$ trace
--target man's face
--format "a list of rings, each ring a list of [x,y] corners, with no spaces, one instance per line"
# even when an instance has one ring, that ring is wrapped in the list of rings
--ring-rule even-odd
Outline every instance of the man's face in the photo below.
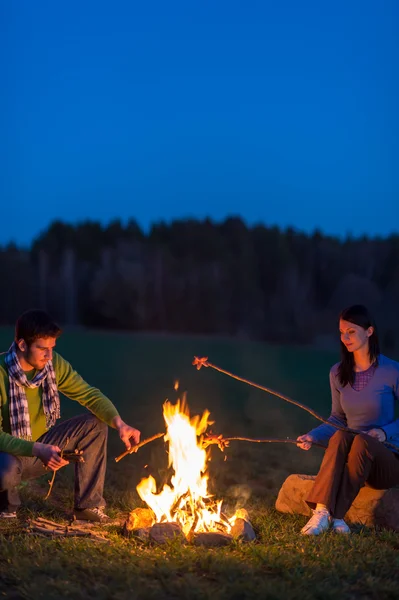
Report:
[[[18,340],[18,346],[22,354],[24,361],[37,370],[42,370],[51,359],[52,361],[53,350],[56,345],[56,338],[50,337],[43,338],[38,338],[28,346],[24,340]]]

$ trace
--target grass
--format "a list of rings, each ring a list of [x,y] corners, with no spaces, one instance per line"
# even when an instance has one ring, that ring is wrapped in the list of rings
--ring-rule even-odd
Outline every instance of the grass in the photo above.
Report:
[[[315,539],[302,538],[299,531],[306,518],[277,514],[274,504],[279,487],[290,473],[316,473],[322,456],[320,449],[304,453],[294,446],[271,444],[261,445],[233,441],[225,462],[223,453],[214,447],[209,465],[212,490],[231,509],[246,505],[258,536],[254,544],[235,544],[228,548],[204,549],[171,543],[166,547],[150,547],[143,543],[123,538],[116,527],[109,532],[110,545],[100,545],[80,539],[48,540],[15,533],[0,537],[0,594],[7,598],[58,598],[135,599],[188,598],[192,599],[297,598],[397,598],[399,581],[399,540],[395,533],[358,528],[349,538],[328,534]],[[98,333],[70,332],[59,340],[59,350],[85,378],[108,394],[119,408],[124,419],[141,430],[144,438],[163,430],[162,403],[165,399],[176,400],[173,382],[179,378],[181,390],[186,390],[192,414],[209,409],[214,420],[213,432],[252,437],[295,437],[317,424],[312,417],[294,406],[207,369],[198,372],[190,365],[193,355],[207,355],[215,364],[282,392],[324,414],[329,410],[328,370],[337,356],[304,348],[287,348],[256,343],[194,338]],[[121,517],[141,503],[134,489],[141,478],[151,473],[161,482],[166,478],[166,455],[163,441],[157,441],[117,464],[112,459],[124,449],[114,432],[110,432],[109,457],[105,494],[110,514]],[[45,503],[47,480],[33,481],[21,486],[25,515],[42,515],[60,521],[72,507],[72,472],[69,467],[57,474],[52,496]],[[63,418],[81,412],[81,408],[65,398],[62,402]],[[8,348],[11,331],[4,329],[0,331],[0,347]]]

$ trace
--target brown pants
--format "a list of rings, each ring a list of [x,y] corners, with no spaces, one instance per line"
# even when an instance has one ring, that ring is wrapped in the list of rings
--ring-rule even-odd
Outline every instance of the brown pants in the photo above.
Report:
[[[399,484],[399,457],[392,452],[376,439],[363,433],[357,435],[338,430],[331,438],[313,487],[306,501],[312,509],[318,503],[326,505],[331,515],[336,518],[342,519],[350,508],[359,491],[366,484],[376,489],[385,489]]]

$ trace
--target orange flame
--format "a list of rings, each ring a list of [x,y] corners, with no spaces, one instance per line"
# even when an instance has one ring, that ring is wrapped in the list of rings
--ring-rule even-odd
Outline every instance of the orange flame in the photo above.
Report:
[[[210,413],[206,410],[200,419],[199,415],[191,418],[184,399],[173,405],[167,400],[162,407],[167,430],[164,440],[169,443],[169,466],[173,468],[174,474],[171,478],[170,485],[165,484],[160,493],[156,493],[156,480],[151,476],[142,480],[137,487],[138,494],[150,507],[154,512],[158,522],[178,522],[186,535],[201,531],[215,531],[220,530],[222,520],[225,531],[230,529],[230,525],[221,515],[221,502],[216,502],[210,498],[207,490],[208,478],[206,471],[209,450],[205,450],[202,445],[202,437],[210,423],[209,419]]]

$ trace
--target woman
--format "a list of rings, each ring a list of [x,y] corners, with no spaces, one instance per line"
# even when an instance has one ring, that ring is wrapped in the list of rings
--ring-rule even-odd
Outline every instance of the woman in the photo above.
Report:
[[[377,489],[385,489],[399,484],[399,420],[394,420],[394,403],[399,397],[399,363],[380,354],[377,330],[374,322],[364,305],[355,305],[343,311],[340,316],[339,325],[341,340],[341,362],[333,366],[330,372],[330,380],[332,399],[332,409],[329,422],[361,432],[356,434],[336,429],[331,425],[323,424],[308,433],[297,438],[298,446],[307,451],[314,442],[328,445],[318,474],[307,502],[313,510],[313,516],[300,532],[307,535],[317,535],[330,528],[339,533],[351,533],[343,518],[360,490],[366,483]],[[390,445],[397,445],[397,450]],[[389,446],[383,444],[388,441]]]

